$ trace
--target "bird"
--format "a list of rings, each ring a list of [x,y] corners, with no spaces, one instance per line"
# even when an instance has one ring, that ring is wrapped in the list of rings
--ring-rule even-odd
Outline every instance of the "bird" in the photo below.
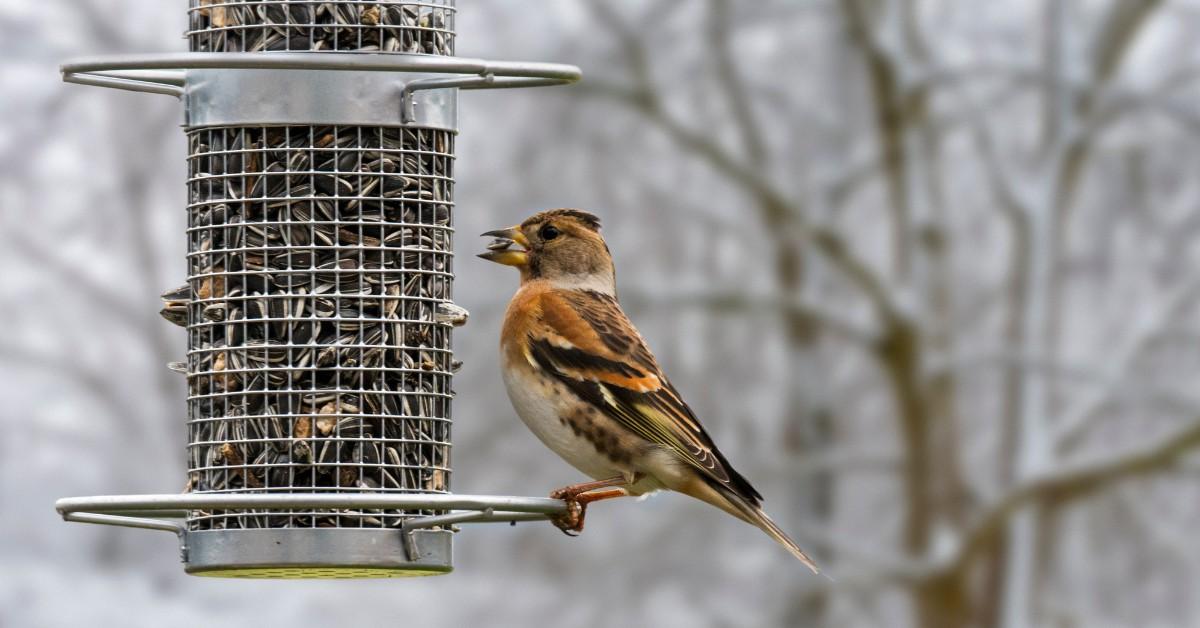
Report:
[[[671,490],[701,500],[761,529],[816,574],[819,567],[762,509],[762,495],[730,463],[660,367],[643,338],[622,309],[617,297],[614,263],[596,215],[582,210],[565,208],[542,211],[514,226],[482,233],[493,239],[479,258],[519,269],[520,283],[505,312],[501,330],[500,355],[503,381],[513,408],[528,428],[550,449],[593,481],[566,486],[549,495],[567,503],[566,513],[550,518],[555,525],[571,536],[582,533],[587,504],[601,500]]]

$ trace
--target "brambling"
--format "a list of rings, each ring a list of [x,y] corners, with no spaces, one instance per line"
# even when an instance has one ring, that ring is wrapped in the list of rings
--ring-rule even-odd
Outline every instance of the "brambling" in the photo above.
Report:
[[[501,332],[502,378],[517,414],[543,443],[594,481],[563,487],[550,495],[568,502],[567,514],[551,520],[568,535],[582,532],[587,504],[604,499],[641,495],[666,488],[702,500],[763,530],[816,573],[816,565],[761,509],[761,495],[731,465],[666,376],[617,301],[614,265],[596,216],[577,209],[557,209],[536,214],[519,225],[482,234],[496,238],[479,257],[520,270],[520,286],[508,306]]]

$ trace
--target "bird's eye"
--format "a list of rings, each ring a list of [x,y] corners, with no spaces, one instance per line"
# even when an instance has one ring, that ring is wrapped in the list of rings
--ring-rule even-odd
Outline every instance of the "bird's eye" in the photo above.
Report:
[[[540,238],[545,241],[553,240],[560,235],[560,231],[552,225],[544,225],[539,232]]]

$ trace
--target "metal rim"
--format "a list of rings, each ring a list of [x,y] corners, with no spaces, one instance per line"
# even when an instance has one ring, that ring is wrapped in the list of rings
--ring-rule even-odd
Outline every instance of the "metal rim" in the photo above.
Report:
[[[405,91],[456,87],[462,89],[492,89],[549,86],[573,83],[581,78],[580,68],[571,65],[535,62],[502,61],[410,54],[345,54],[289,52],[285,53],[182,53],[111,56],[81,59],[65,63],[60,67],[64,82],[181,97],[186,93],[187,70],[205,69],[339,70],[449,74],[464,76],[417,80],[411,83]]]
[[[187,517],[188,510],[227,509],[286,510],[310,508],[319,509],[415,509],[452,511],[446,514],[410,518],[394,531],[399,533],[407,560],[416,561],[422,556],[415,532],[437,527],[448,530],[459,524],[476,523],[538,521],[566,511],[566,503],[557,499],[524,497],[432,494],[338,494],[316,493],[258,494],[175,494],[96,496],[58,499],[55,507],[65,521],[164,531],[174,533],[179,539],[182,560],[188,562],[190,532],[184,523],[167,520]]]
[[[538,521],[566,511],[566,504],[558,499],[508,496],[450,495],[442,494],[376,494],[324,493],[244,494],[165,494],[74,497],[59,499],[54,506],[65,521],[160,530],[183,534],[187,530],[183,524],[163,519],[184,517],[188,511],[209,509],[230,510],[246,509],[265,510],[327,509],[449,510],[449,514],[411,518],[400,527],[405,531],[464,523]]]

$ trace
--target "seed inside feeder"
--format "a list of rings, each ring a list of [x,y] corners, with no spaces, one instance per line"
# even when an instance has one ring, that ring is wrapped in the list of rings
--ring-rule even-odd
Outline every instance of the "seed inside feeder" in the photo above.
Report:
[[[454,55],[454,10],[452,3],[442,0],[407,2],[396,0],[373,3],[357,1],[327,2],[267,0],[191,0],[189,37],[192,50],[200,52],[277,52],[281,51],[391,53]]]
[[[363,491],[439,493],[449,491],[450,377],[456,366],[449,350],[450,328],[466,321],[467,312],[451,303],[452,134],[446,131],[369,127],[201,128],[190,133],[189,285],[163,295],[172,320],[189,323],[189,485],[192,492],[280,492]],[[262,527],[396,526],[413,513],[396,511],[295,512],[290,513],[194,512],[189,524],[195,530]]]

